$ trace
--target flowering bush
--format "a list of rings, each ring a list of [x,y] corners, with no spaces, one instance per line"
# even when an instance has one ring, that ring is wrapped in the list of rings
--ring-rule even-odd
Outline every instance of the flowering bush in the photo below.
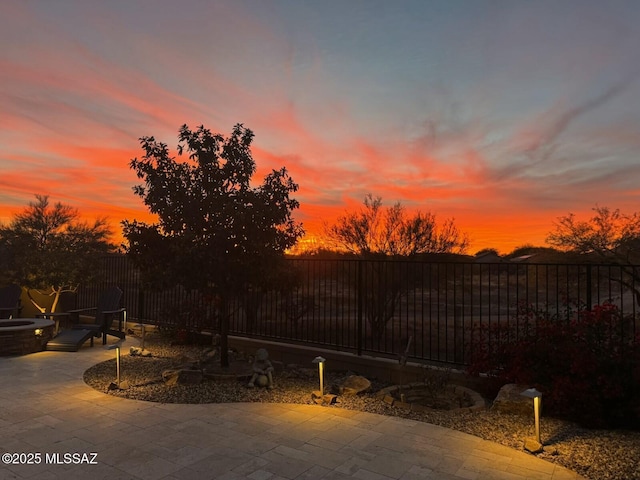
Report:
[[[626,327],[628,319],[624,319],[615,305],[606,303],[589,310],[573,310],[561,319],[529,308],[519,313],[518,321],[510,325],[494,325],[480,329],[472,345],[472,359],[469,369],[470,374],[488,373],[493,380],[502,383],[519,383],[534,386],[543,392],[545,409],[549,413],[576,420],[590,427],[619,426],[640,428],[640,335],[630,336]]]

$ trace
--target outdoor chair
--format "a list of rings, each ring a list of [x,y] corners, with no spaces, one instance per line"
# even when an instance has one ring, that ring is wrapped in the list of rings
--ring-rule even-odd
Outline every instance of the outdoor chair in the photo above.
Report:
[[[14,312],[17,316],[21,308],[20,301],[22,290],[20,286],[14,284],[0,289],[0,319],[9,319],[13,318]]]
[[[126,309],[121,307],[121,301],[123,293],[118,287],[112,287],[103,292],[100,296],[96,307],[72,310],[68,312],[71,316],[72,330],[87,330],[93,332],[93,336],[98,337],[102,336],[104,346],[107,342],[107,335],[115,336],[122,339],[125,339],[126,319]],[[117,321],[117,329],[113,328],[114,321]]]

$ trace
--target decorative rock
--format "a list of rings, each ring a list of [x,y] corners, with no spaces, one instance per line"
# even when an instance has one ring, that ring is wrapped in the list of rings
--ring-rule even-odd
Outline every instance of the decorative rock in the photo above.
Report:
[[[203,359],[203,363],[207,363],[212,362],[217,360],[218,356],[218,349],[214,348],[211,348],[204,352]]]
[[[322,399],[323,400],[323,404],[331,405],[336,403],[337,401],[337,396],[332,394],[325,394]]]
[[[129,388],[128,382],[126,381],[121,381],[119,385],[115,382],[111,382],[107,388],[109,391],[116,390],[125,390]]]
[[[130,356],[136,356],[149,357],[153,356],[151,352],[145,349],[143,349],[139,347],[131,347],[130,350]]]
[[[331,405],[337,403],[337,395],[331,394],[326,394],[322,395],[320,391],[317,390],[312,392],[311,397],[314,402],[319,405]]]
[[[533,454],[541,453],[543,450],[543,445],[533,438],[526,438],[524,442],[524,449],[529,452]]]
[[[529,386],[516,384],[507,384],[501,388],[492,405],[491,410],[509,414],[533,416],[533,401],[529,398],[522,396],[521,393],[530,387]]]
[[[339,388],[340,394],[345,395],[356,395],[363,392],[367,391],[371,386],[371,382],[363,376],[356,375],[352,375],[347,377]]]
[[[201,383],[203,378],[203,373],[201,370],[191,369],[177,369],[175,370],[167,370],[162,373],[163,381],[168,385],[192,385]]]

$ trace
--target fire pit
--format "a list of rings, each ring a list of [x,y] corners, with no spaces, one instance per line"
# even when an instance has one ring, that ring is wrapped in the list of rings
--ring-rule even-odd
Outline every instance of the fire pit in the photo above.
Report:
[[[48,340],[52,338],[55,323],[51,320],[31,318],[22,318],[18,319],[4,319],[0,320],[0,356],[17,355],[22,355],[42,351]]]
[[[431,386],[421,382],[416,382],[408,385],[397,385],[386,388],[378,392],[376,396],[390,405],[407,410],[418,411],[423,411],[431,409],[454,411],[475,411],[485,408],[485,402],[477,392],[465,387],[451,384],[444,386],[436,391]]]

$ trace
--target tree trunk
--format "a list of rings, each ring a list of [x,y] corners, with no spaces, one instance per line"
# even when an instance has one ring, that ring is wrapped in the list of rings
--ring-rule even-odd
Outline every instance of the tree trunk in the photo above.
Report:
[[[228,346],[229,315],[227,296],[223,295],[221,299],[220,308],[220,363],[221,367],[229,367]]]
[[[51,308],[51,313],[55,312],[61,296],[62,288],[58,288],[53,291],[54,299]]]
[[[40,313],[45,313],[46,311],[46,307],[42,307],[36,300],[33,296],[31,292],[32,292],[32,289],[26,288],[27,294],[28,297],[30,302],[37,308]],[[38,293],[42,293],[37,290],[33,289]]]
[[[32,289],[26,288],[28,298],[32,305],[36,307],[40,313],[47,313],[47,307],[48,301],[42,307],[38,302],[43,303],[42,300],[37,300],[32,294],[33,291],[43,296],[53,297],[53,299],[49,313],[55,313],[57,310],[63,293],[77,293],[77,287],[65,286],[57,287],[51,286],[49,291],[45,292],[37,289]]]

